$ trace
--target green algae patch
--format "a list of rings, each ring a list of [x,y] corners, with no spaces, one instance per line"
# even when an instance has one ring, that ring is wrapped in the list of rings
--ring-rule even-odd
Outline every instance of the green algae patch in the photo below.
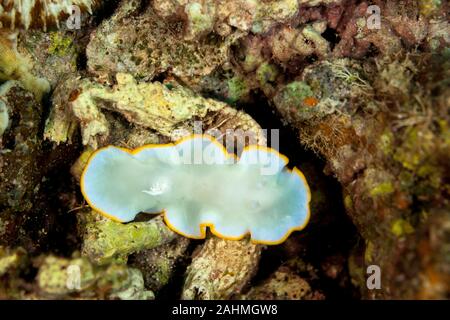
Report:
[[[393,154],[394,150],[394,137],[393,133],[389,130],[386,130],[380,137],[378,144],[379,149],[382,151],[385,156],[389,156]]]
[[[352,199],[350,195],[346,195],[344,199],[344,204],[346,209],[348,210],[352,208],[353,208],[353,203]]]
[[[299,107],[303,106],[303,100],[314,95],[313,91],[309,85],[302,81],[296,81],[287,85],[283,91],[283,97],[287,104]]]
[[[364,258],[366,263],[371,263],[372,261],[372,256],[374,252],[374,245],[371,241],[367,241],[366,244],[366,249],[364,254]]]
[[[22,248],[18,248],[13,250],[0,246],[0,276],[2,276],[8,272],[12,269],[16,269],[17,268],[22,264],[24,256],[26,255],[26,251]]]
[[[269,83],[275,82],[276,78],[279,74],[278,69],[275,65],[265,62],[259,66],[256,72],[256,76],[261,87],[265,86]]]
[[[40,267],[36,280],[42,297],[49,298],[59,298],[75,296],[85,298],[113,299],[130,300],[151,300],[155,298],[153,292],[145,289],[143,275],[139,270],[123,265],[112,264],[104,267],[95,266],[87,258],[78,258],[68,259],[56,257],[51,255],[44,258]]]
[[[58,258],[54,256],[49,256],[45,258],[37,276],[37,282],[41,290],[46,294],[53,296],[63,295],[84,290],[85,290],[93,285],[96,279],[94,269],[87,259],[79,258],[71,260]]]
[[[396,190],[391,182],[385,182],[378,185],[376,185],[372,190],[371,188],[370,194],[372,197],[388,195],[394,192]]]
[[[403,219],[397,219],[392,222],[391,227],[391,231],[395,236],[400,237],[410,234],[414,232],[414,229],[411,224],[407,221]]]
[[[416,170],[421,163],[430,155],[429,151],[434,147],[434,142],[435,138],[433,134],[428,131],[424,131],[417,127],[414,127],[407,130],[405,134],[406,134],[405,141],[396,151],[394,155],[394,159],[402,164],[403,167],[410,170]]]
[[[57,32],[53,32],[50,36],[50,45],[48,49],[48,53],[56,55],[61,57],[72,54],[74,51],[73,42],[71,38],[63,36],[61,33]]]
[[[249,90],[245,82],[245,80],[237,76],[234,77],[227,81],[228,93],[228,98],[229,102],[234,103],[238,102],[241,98],[242,97],[249,92]]]
[[[122,263],[126,263],[128,257],[131,253],[154,248],[171,240],[175,237],[175,233],[169,230],[164,224],[161,219],[156,218],[146,222],[139,222],[124,224],[108,220],[102,220],[90,222],[87,225],[83,248],[83,254],[88,257],[97,264],[102,265],[111,262]]]

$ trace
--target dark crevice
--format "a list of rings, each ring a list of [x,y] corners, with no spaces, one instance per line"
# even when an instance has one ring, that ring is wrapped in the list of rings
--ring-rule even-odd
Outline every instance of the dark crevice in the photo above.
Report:
[[[10,113],[10,115],[9,128],[7,129],[2,138],[3,149],[8,150],[13,150],[15,147],[16,141],[15,132],[14,128],[15,128],[19,125],[20,121],[20,114],[13,114],[12,117]]]
[[[155,75],[155,76],[152,80],[152,82],[158,82],[163,83],[168,77],[169,72],[162,72]],[[172,87],[168,85],[169,86],[167,86],[170,90]]]
[[[40,124],[39,122],[38,136],[43,138],[45,130],[46,120],[49,116],[52,108],[52,93],[54,92],[50,92],[46,94],[45,94],[41,101],[42,109],[42,114]]]
[[[85,50],[79,52],[77,56],[76,61],[77,70],[81,71],[82,70],[87,70],[87,68],[88,60],[87,55]]]
[[[303,277],[309,282],[313,289],[324,293],[327,299],[350,299],[358,295],[357,290],[351,285],[347,267],[348,256],[358,239],[357,230],[347,215],[343,204],[342,189],[337,180],[324,174],[325,161],[317,155],[300,144],[296,129],[283,124],[281,117],[263,98],[253,104],[241,107],[260,124],[263,129],[279,129],[279,151],[290,159],[289,167],[295,166],[302,170],[312,191],[311,216],[309,225],[303,230],[299,232],[294,232],[286,242],[277,246],[270,246],[263,252],[258,273],[252,282],[253,286],[266,279],[277,269],[290,260],[298,259],[313,266],[317,279],[299,270],[299,275]],[[325,276],[324,265],[332,257],[340,257],[342,261],[342,270],[335,280]],[[269,137],[268,147],[272,145]]]
[[[122,1],[116,0],[109,0],[107,1],[103,1],[101,5],[96,11],[93,19],[95,24],[98,25],[104,20],[105,20],[111,17],[114,13],[118,7],[121,2]]]
[[[323,34],[322,32],[322,37],[326,40],[327,40],[330,45],[331,52],[333,50],[335,46],[339,43],[341,39],[337,31],[337,30],[331,28],[327,28]]]
[[[50,252],[64,256],[70,256],[75,251],[80,249],[81,243],[78,235],[77,226],[77,221],[75,212],[69,212],[72,208],[77,198],[78,188],[78,184],[71,175],[70,168],[82,151],[77,142],[71,145],[63,144],[56,147],[51,142],[44,142],[42,146],[42,155],[38,160],[38,167],[43,169],[43,178],[38,189],[32,210],[27,216],[23,223],[22,229],[32,241],[33,245],[34,254],[38,254],[41,252]]]
[[[191,264],[193,252],[198,248],[198,246],[204,243],[204,240],[191,240],[189,245],[184,255],[174,266],[173,274],[170,279],[168,284],[163,287],[156,295],[156,300],[175,300],[180,299],[182,295],[182,291],[185,280],[186,270],[187,266]]]

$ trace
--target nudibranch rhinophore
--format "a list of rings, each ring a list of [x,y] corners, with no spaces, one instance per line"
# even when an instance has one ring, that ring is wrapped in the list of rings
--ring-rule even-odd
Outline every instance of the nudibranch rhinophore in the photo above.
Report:
[[[206,135],[192,135],[173,144],[159,145],[147,145],[137,149],[131,150],[110,146],[97,150],[91,157],[81,177],[81,190],[87,202],[94,210],[115,221],[124,222],[132,221],[138,213],[163,213],[165,222],[173,231],[190,238],[203,239],[206,235],[206,227],[209,226],[212,233],[220,238],[238,240],[250,233],[253,243],[278,244],[287,239],[292,231],[304,229],[309,219],[310,190],[303,174],[296,167],[291,170],[286,167],[288,159],[273,149],[259,146],[245,147],[240,157],[230,153],[215,139]]]

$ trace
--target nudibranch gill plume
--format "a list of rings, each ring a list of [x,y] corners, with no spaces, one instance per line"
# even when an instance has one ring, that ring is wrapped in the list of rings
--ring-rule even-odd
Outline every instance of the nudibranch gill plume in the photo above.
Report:
[[[291,170],[286,167],[288,159],[273,149],[259,146],[249,146],[244,149],[240,157],[230,153],[215,139],[206,135],[192,135],[173,144],[159,145],[147,145],[137,149],[131,150],[110,146],[97,150],[91,157],[81,177],[81,190],[87,202],[94,210],[115,221],[124,222],[132,221],[138,213],[163,213],[166,224],[174,231],[189,238],[202,239],[206,237],[206,227],[210,227],[211,232],[220,238],[238,240],[250,234],[252,242],[264,244],[278,244],[287,239],[292,231],[304,229],[310,217],[309,204],[311,196],[309,187],[303,174],[295,167]]]

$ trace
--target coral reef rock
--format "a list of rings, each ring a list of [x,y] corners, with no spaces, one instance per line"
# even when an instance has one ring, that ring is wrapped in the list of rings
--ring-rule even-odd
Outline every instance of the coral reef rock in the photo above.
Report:
[[[183,290],[182,299],[199,299],[203,300],[216,299],[228,299],[240,293],[243,288],[248,284],[252,276],[255,274],[259,257],[261,253],[261,246],[253,244],[247,240],[239,241],[229,241],[220,239],[215,237],[208,239],[201,249],[194,255],[193,260],[187,271],[186,279]]]

